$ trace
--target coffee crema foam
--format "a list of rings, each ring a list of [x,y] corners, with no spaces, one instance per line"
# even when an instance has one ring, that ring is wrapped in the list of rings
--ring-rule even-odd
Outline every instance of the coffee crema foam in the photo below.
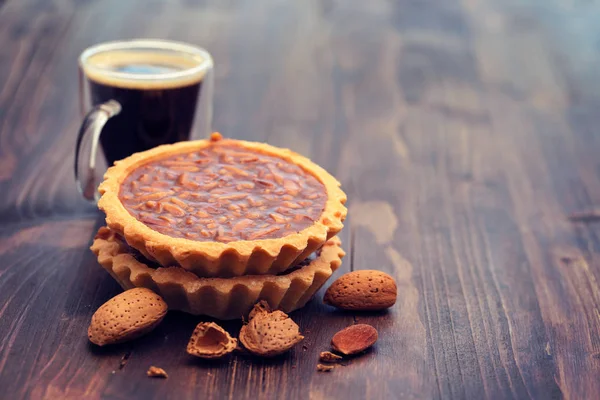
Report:
[[[174,52],[173,53],[157,51],[123,50],[111,50],[92,55],[82,65],[83,71],[88,78],[100,84],[127,89],[168,89],[194,85],[201,81],[206,73],[206,68],[198,69],[206,60],[199,55],[186,54]]]

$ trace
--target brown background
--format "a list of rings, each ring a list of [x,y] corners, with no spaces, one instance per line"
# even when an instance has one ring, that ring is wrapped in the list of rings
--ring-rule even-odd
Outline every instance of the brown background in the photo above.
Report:
[[[569,214],[591,210],[600,200],[600,136],[597,131],[600,109],[600,6],[596,0],[434,0],[169,1],[0,0],[0,399],[151,398],[370,398],[478,398],[593,399],[600,393],[600,236],[594,215],[574,221]],[[282,358],[264,361],[241,357],[210,363],[193,360],[182,351],[199,318],[173,313],[154,333],[133,343],[101,350],[88,344],[85,331],[94,309],[120,291],[87,249],[103,216],[79,198],[72,180],[73,146],[79,122],[76,57],[85,47],[101,41],[132,37],[172,38],[202,45],[213,53],[217,66],[214,126],[228,136],[287,146],[312,158],[338,176],[349,196],[350,217],[342,234],[348,254],[341,270],[376,268],[392,273],[400,286],[397,306],[382,315],[336,313],[316,300],[293,316],[306,334],[305,344]],[[373,351],[330,373],[315,372],[318,351],[325,350],[333,332],[354,322],[367,322],[379,328],[380,339]],[[165,368],[172,375],[165,382],[144,377],[151,364]],[[225,324],[234,333],[240,323]]]

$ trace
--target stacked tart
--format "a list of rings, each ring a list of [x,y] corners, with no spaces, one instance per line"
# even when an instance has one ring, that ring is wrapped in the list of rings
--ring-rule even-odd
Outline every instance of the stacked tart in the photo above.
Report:
[[[347,211],[344,206],[346,196],[335,178],[310,160],[291,151],[260,143],[226,139],[214,133],[209,140],[192,141],[160,146],[117,162],[107,172],[99,190],[102,195],[97,205],[106,213],[106,227],[101,227],[91,247],[101,264],[124,288],[145,287],[158,292],[173,309],[225,319],[237,318],[249,311],[258,300],[267,300],[272,307],[288,312],[303,306],[340,265],[344,253],[336,235],[342,228]]]

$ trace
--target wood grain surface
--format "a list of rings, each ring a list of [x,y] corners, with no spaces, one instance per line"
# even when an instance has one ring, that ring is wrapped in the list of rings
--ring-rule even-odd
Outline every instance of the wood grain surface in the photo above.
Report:
[[[269,399],[596,399],[600,392],[600,181],[600,51],[600,3],[592,0],[371,0],[222,0],[105,0],[0,0],[0,399],[190,399],[194,398]],[[181,40],[207,47],[216,61],[215,127],[229,137],[264,141],[305,154],[337,176],[348,194],[350,214],[342,236],[348,255],[336,276],[353,269],[381,269],[395,276],[400,289],[397,305],[382,314],[341,313],[321,304],[322,292],[304,309],[292,314],[307,338],[288,355],[270,360],[237,356],[221,362],[196,361],[185,354],[185,345],[199,317],[172,312],[155,332],[137,341],[105,349],[88,344],[86,329],[94,310],[121,290],[99,266],[88,247],[104,216],[78,196],[72,175],[74,141],[79,122],[76,58],[85,47],[101,41],[134,37],[155,37]],[[357,322],[373,324],[380,332],[380,340],[370,352],[329,373],[316,372],[317,357],[337,330]],[[168,380],[150,379],[144,374],[151,364],[167,370]],[[237,334],[239,321],[224,326]]]

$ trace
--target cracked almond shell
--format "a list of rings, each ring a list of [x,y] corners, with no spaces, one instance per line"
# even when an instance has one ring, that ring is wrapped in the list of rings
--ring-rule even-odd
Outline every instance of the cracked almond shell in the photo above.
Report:
[[[148,259],[155,260],[162,265],[177,265],[202,277],[226,277],[248,275],[276,274],[284,271],[297,262],[306,258],[342,229],[347,210],[345,206],[346,194],[341,190],[339,182],[324,169],[306,158],[288,149],[279,148],[263,143],[226,139],[221,139],[222,143],[248,149],[255,152],[278,157],[288,162],[299,166],[322,182],[325,187],[327,198],[322,214],[313,224],[299,232],[279,238],[259,240],[242,240],[225,243],[210,241],[198,241],[182,238],[176,238],[157,232],[134,217],[128,212],[119,199],[119,193],[122,183],[130,173],[144,164],[177,154],[200,150],[210,145],[211,140],[186,141],[173,144],[159,146],[143,152],[137,153],[117,162],[107,171],[99,188],[101,196],[97,206],[105,212],[107,226],[124,237],[129,245],[141,252]]]
[[[170,308],[198,315],[206,315],[220,319],[233,319],[240,318],[248,313],[257,302],[264,299],[272,307],[288,312],[303,307],[339,267],[345,254],[337,237],[332,238],[320,249],[320,255],[308,264],[288,273],[276,276],[270,275],[261,275],[230,278],[201,278],[179,267],[167,267],[153,268],[135,258],[126,243],[107,227],[101,227],[98,232],[91,248],[103,268],[125,289],[136,287],[146,287],[161,295]]]
[[[191,337],[187,346],[187,353],[194,356],[202,358],[211,359],[220,358],[234,351],[238,344],[237,339],[231,337],[227,331],[217,324],[213,322],[202,322],[197,325]]]
[[[269,312],[261,308],[254,313],[252,319],[245,325],[241,328],[239,338],[244,347],[253,354],[265,357],[272,357],[286,352],[305,338],[300,333],[298,325],[285,313],[279,310]]]

